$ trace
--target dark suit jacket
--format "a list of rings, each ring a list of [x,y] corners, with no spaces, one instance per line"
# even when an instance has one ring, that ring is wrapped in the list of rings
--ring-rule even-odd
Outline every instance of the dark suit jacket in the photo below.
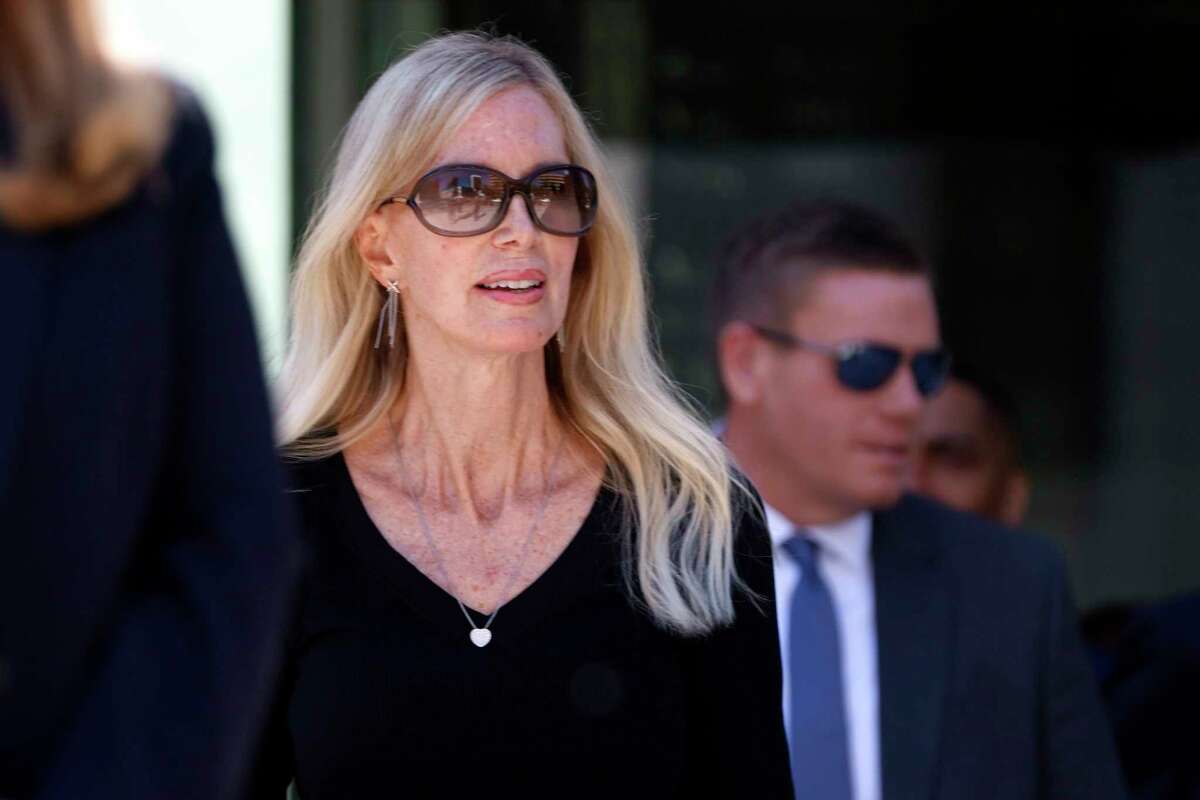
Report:
[[[1196,727],[1200,717],[1200,591],[1151,605],[1137,612],[1116,652],[1112,670],[1101,686],[1115,729],[1119,754],[1134,796],[1142,800],[1200,800],[1200,748],[1197,744]]]
[[[893,508],[874,515],[872,553],[876,598],[883,795],[886,800],[1033,800],[1102,800],[1124,796],[1109,728],[1080,642],[1062,560],[1049,543],[909,495]]]
[[[40,235],[23,235],[0,226],[0,527],[0,797],[221,799],[236,792],[276,667],[296,563],[290,512],[284,502],[251,318],[226,228],[212,168],[213,140],[196,102],[181,92],[175,128],[162,164],[125,203],[84,224]]]

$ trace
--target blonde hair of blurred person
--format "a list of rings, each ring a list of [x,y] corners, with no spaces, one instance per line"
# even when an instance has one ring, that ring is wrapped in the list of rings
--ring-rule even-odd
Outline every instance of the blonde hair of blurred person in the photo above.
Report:
[[[293,330],[280,381],[281,439],[289,456],[313,460],[345,450],[381,423],[404,398],[408,353],[402,300],[395,346],[379,351],[372,346],[385,293],[357,248],[356,232],[383,202],[426,172],[439,149],[482,104],[508,89],[534,89],[561,123],[567,158],[595,174],[601,198],[594,226],[579,242],[559,344],[552,335],[542,348],[551,418],[606,466],[613,488],[627,499],[623,533],[626,592],[665,629],[701,634],[733,619],[732,587],[742,585],[732,565],[733,523],[745,491],[731,475],[723,447],[696,418],[664,374],[650,338],[641,254],[632,220],[594,136],[548,61],[515,39],[457,32],[429,41],[387,70],[372,86],[345,129],[329,183],[304,236],[292,289]]]
[[[156,76],[119,69],[102,51],[90,2],[84,0],[8,0],[0,4],[0,93],[9,133],[8,152],[0,166],[0,217],[15,228],[33,232],[83,221],[121,202],[159,160],[169,134],[173,107],[170,85]]]

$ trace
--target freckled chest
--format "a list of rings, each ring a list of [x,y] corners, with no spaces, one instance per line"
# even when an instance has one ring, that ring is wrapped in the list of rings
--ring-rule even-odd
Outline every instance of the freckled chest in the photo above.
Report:
[[[543,518],[529,537],[543,497],[517,497],[500,509],[477,516],[464,509],[422,506],[437,553],[428,547],[416,509],[393,482],[352,472],[353,481],[368,514],[388,544],[435,584],[476,611],[488,613],[527,589],[556,561],[573,539],[594,503],[599,481],[592,479],[577,479],[559,484],[552,490]]]

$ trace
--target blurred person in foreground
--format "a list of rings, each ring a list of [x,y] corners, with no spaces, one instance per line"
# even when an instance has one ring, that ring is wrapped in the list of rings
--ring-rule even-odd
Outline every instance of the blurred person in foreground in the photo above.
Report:
[[[0,2],[0,271],[6,288],[0,318],[0,357],[6,374],[0,394],[0,796],[8,798],[225,798],[238,796],[278,661],[295,561],[294,542],[271,436],[265,389],[249,313],[212,173],[213,143],[207,123],[191,95],[155,76],[119,70],[104,57],[85,1]]]
[[[911,245],[886,220],[855,206],[795,206],[752,223],[732,239],[721,259],[713,296],[719,365],[729,404],[725,438],[738,463],[762,494],[776,551],[775,568],[785,681],[784,696],[797,798],[809,800],[908,800],[912,798],[1118,798],[1123,794],[1105,718],[1078,638],[1063,563],[1050,543],[902,492],[920,417],[947,374],[947,357],[942,347],[929,269]]]
[[[1015,400],[1002,384],[971,365],[954,360],[945,386],[928,400],[919,420],[910,476],[911,490],[949,506],[1013,526],[1022,524],[1028,507],[1030,488],[1028,475],[1021,462],[1019,416]]]
[[[282,376],[282,428],[312,559],[256,797],[276,798],[292,778],[304,799],[454,795],[595,798],[788,797],[791,792],[782,719],[770,545],[757,500],[731,472],[725,450],[681,401],[653,354],[635,226],[593,135],[554,69],[541,55],[516,40],[459,32],[431,39],[387,69],[366,94],[348,124],[328,189],[301,248],[294,286],[292,340]]]

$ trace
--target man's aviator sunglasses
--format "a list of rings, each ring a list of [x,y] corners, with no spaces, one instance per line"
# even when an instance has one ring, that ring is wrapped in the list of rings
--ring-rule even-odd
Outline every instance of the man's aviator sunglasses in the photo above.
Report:
[[[437,168],[419,178],[409,196],[393,196],[383,201],[379,207],[394,203],[403,203],[413,210],[421,223],[435,234],[451,237],[466,237],[486,233],[501,225],[514,194],[522,195],[533,224],[542,231],[553,235],[578,237],[586,233],[595,221],[598,197],[595,177],[586,169],[577,165],[561,164],[540,168],[519,181],[491,168],[475,165],[448,165]]]
[[[903,354],[896,348],[868,342],[853,342],[835,345],[812,342],[787,333],[752,324],[753,329],[761,336],[781,346],[811,351],[831,357],[836,365],[836,373],[840,383],[848,389],[862,392],[874,390],[886,384],[904,360]],[[917,353],[912,356],[910,365],[918,391],[925,397],[931,396],[943,386],[949,371],[951,360],[946,350],[940,348]]]

